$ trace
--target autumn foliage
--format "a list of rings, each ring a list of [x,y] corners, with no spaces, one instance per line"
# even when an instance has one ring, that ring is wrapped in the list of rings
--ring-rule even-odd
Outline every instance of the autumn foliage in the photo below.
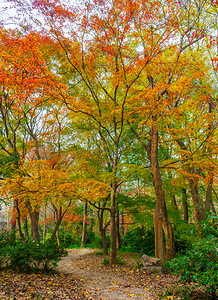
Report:
[[[155,198],[156,208],[152,210],[155,238],[155,254],[163,264],[175,256],[175,241],[174,236],[175,220],[171,217],[169,208],[172,203],[174,208],[185,221],[195,223],[199,239],[201,234],[200,225],[208,210],[215,213],[217,196],[217,100],[216,92],[217,58],[215,51],[218,39],[214,35],[215,24],[207,18],[209,14],[217,15],[217,3],[197,1],[169,1],[119,0],[115,1],[97,0],[76,5],[58,1],[27,1],[11,0],[11,5],[16,7],[20,24],[19,29],[0,29],[0,112],[1,132],[0,141],[3,179],[0,192],[7,202],[13,201],[18,223],[22,224],[22,217],[31,216],[32,236],[39,240],[38,221],[47,207],[53,208],[54,217],[54,230],[50,238],[53,239],[66,215],[71,213],[78,203],[89,203],[96,212],[102,237],[105,242],[106,233],[110,228],[111,246],[111,263],[116,263],[116,251],[120,234],[120,211],[124,213],[128,197],[144,196],[145,204],[148,191]],[[143,180],[143,194],[136,184]],[[84,224],[88,223],[85,215]],[[190,211],[188,221],[188,206]]]

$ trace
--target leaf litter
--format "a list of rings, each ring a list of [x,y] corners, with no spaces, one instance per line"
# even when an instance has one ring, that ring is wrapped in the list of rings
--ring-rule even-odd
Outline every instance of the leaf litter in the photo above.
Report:
[[[59,263],[55,273],[46,274],[42,273],[34,274],[36,273],[26,274],[13,272],[4,270],[0,272],[0,300],[11,299],[20,299],[24,300],[26,299],[59,300],[64,299],[81,300],[86,299],[117,300],[126,299],[136,300],[151,299],[149,300],[168,299],[182,299],[181,291],[185,289],[194,290],[188,299],[202,299],[206,296],[202,289],[196,289],[190,285],[187,287],[178,282],[179,278],[170,274],[151,274],[140,268],[139,260],[141,256],[140,254],[118,254],[120,264],[113,266],[103,264],[104,255],[99,255],[96,250],[84,248],[86,249],[72,249],[68,250],[68,256],[63,258]],[[206,299],[210,299],[209,295]]]

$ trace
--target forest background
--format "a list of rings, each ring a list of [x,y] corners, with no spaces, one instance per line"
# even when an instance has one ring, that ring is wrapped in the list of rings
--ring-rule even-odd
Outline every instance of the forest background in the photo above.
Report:
[[[175,257],[176,252],[189,248],[194,242],[207,238],[215,244],[217,196],[217,45],[217,15],[218,9],[216,1],[106,1],[102,0],[78,3],[55,1],[27,1],[11,0],[7,9],[16,9],[16,17],[12,18],[16,28],[12,29],[2,23],[0,30],[0,120],[1,202],[9,208],[11,219],[11,231],[17,227],[20,239],[47,240],[56,240],[66,246],[92,244],[101,244],[106,255],[110,244],[110,264],[116,263],[117,249],[121,247],[157,256],[163,264]]]

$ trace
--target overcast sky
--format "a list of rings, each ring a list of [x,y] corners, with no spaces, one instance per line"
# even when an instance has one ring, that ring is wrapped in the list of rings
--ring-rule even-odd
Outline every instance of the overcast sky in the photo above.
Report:
[[[0,0],[0,24],[4,25],[5,28],[12,27],[12,28],[17,26],[16,25],[14,21],[13,23],[13,18],[16,14],[16,13],[15,9],[12,9],[11,6],[10,2],[4,1],[5,0]]]

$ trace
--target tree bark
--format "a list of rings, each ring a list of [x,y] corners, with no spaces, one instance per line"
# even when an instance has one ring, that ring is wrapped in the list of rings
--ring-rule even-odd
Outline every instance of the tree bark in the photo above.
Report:
[[[178,206],[176,200],[175,194],[171,194],[171,202],[173,209],[176,209],[174,210],[178,211]]]
[[[56,210],[54,210],[55,216],[54,215],[55,223],[55,227],[50,238],[50,241],[53,241],[55,236],[56,235],[60,225],[63,217],[65,215],[62,212],[62,207],[60,207],[59,210],[59,212],[57,208],[53,208]]]
[[[40,239],[38,227],[39,216],[39,212],[35,210],[33,210],[32,206],[30,202],[31,201],[27,201],[27,204],[26,205],[30,216],[31,224],[31,238],[34,240],[38,241]]]
[[[31,235],[32,239],[38,241],[40,239],[38,227],[39,216],[39,212],[37,211],[33,211],[31,212],[30,212],[31,228]]]
[[[187,193],[185,188],[183,188],[182,191],[182,196],[183,212],[183,216],[184,222],[185,220],[188,224],[188,217],[189,219],[188,214],[188,200]]]
[[[209,172],[209,180],[206,191],[206,197],[204,209],[204,215],[205,215],[207,211],[212,211],[213,206],[212,197],[213,180],[213,169],[210,169]]]
[[[111,199],[110,213],[111,215],[111,224],[110,222],[111,228],[111,245],[110,260],[111,264],[116,264],[116,245],[117,241],[116,230],[116,207],[115,190],[116,192],[115,184],[112,184]]]
[[[175,257],[175,244],[173,230],[169,220],[166,207],[165,196],[161,177],[159,164],[158,159],[158,131],[156,125],[152,125],[150,133],[150,141],[147,148],[148,156],[150,163],[151,172],[153,179],[153,183],[155,191],[156,197],[156,207],[154,217],[155,241],[155,257],[160,258],[162,264],[166,264],[166,260],[169,260]],[[152,120],[154,123],[157,121],[157,117],[153,116]],[[164,235],[165,233],[166,247],[164,241]]]
[[[43,243],[45,243],[46,233],[47,229],[46,231],[47,228],[46,223],[46,216],[47,218],[46,214],[47,216],[46,212],[47,208],[47,204],[45,204],[44,207],[44,212],[43,219],[44,217],[43,230]]]
[[[24,218],[24,223],[23,227],[26,240],[27,239],[29,239],[28,222],[27,217]]]
[[[15,205],[17,212],[17,219],[19,234],[21,239],[24,239],[24,235],[22,231],[21,220],[21,216],[19,207],[18,200],[15,200]]]
[[[110,222],[108,222],[105,226],[104,223],[104,209],[98,209],[98,214],[99,230],[102,238],[103,244],[103,253],[104,255],[108,255],[108,244],[106,234],[107,227],[109,226]],[[106,206],[106,201],[107,203],[108,198],[107,198],[103,200],[102,207],[103,208]],[[100,207],[100,204],[99,205]]]
[[[59,227],[58,230],[56,232],[57,242],[59,248],[61,245],[60,235],[59,232]]]
[[[120,224],[119,219],[119,211],[117,208],[116,215],[116,229],[117,243],[117,249],[120,249],[121,247],[121,240],[120,233],[120,229],[119,224],[120,226],[119,222]]]
[[[84,202],[83,218],[82,236],[81,247],[85,247],[87,234],[87,223],[86,225],[87,219],[87,201]]]
[[[189,182],[191,193],[193,204],[194,215],[196,227],[199,228],[199,223],[202,221],[203,217],[203,210],[202,203],[199,192],[198,185],[198,180],[193,174],[193,178],[189,179]]]

